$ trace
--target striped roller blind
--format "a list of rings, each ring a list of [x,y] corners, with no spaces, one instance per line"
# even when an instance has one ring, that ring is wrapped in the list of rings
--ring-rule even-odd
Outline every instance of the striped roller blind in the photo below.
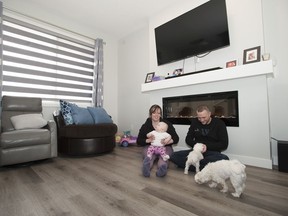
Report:
[[[64,35],[52,30],[41,27],[16,18],[3,15],[2,22],[3,67],[2,76],[2,95],[13,95],[35,97],[40,97],[44,100],[54,100],[65,99],[70,101],[92,102],[92,95],[94,68],[94,41],[91,40],[91,44],[86,41],[82,41],[74,38],[68,35]]]

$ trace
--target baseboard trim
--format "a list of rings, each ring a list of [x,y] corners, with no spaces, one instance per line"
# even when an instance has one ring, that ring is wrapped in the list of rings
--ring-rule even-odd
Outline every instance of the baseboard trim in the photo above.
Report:
[[[273,167],[272,159],[268,159],[253,157],[249,156],[237,155],[233,154],[225,153],[230,159],[236,159],[243,163],[243,164],[252,166],[259,167],[263,168],[272,169]],[[173,151],[187,150],[191,148],[177,146],[172,148],[175,150]]]
[[[264,168],[271,169],[273,168],[272,159],[256,158],[258,157],[245,156],[241,155],[227,154],[227,156],[231,159],[237,159],[243,163],[243,164],[252,166]]]

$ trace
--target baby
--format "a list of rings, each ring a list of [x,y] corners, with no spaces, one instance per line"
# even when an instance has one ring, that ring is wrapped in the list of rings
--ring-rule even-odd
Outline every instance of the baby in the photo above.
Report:
[[[153,135],[155,139],[151,142],[151,144],[148,148],[147,153],[147,157],[152,158],[153,154],[158,154],[162,157],[164,161],[167,161],[170,157],[166,153],[165,146],[160,142],[164,139],[171,138],[171,135],[166,132],[168,128],[168,125],[164,122],[159,122],[156,127],[156,129],[147,134],[148,139],[149,138]]]

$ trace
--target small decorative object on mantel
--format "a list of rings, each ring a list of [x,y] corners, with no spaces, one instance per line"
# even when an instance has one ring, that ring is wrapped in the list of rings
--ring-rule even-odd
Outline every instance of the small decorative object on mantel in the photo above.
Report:
[[[237,65],[237,60],[232,60],[234,61],[230,61],[226,63],[226,68],[233,67]]]
[[[181,68],[177,69],[176,68],[173,72],[174,77],[175,76],[182,75],[183,73],[183,69]]]
[[[153,79],[152,77],[152,82],[163,80],[166,78],[163,76],[158,76],[154,75]]]
[[[176,77],[184,74],[183,69],[184,68],[177,68],[179,69],[175,69],[170,75],[169,72],[167,76],[166,79],[169,78]]]
[[[266,61],[270,60],[270,53],[264,53],[262,56],[262,60],[265,61]]]
[[[243,57],[243,64],[253,63],[255,62],[259,62],[260,60],[260,46],[256,46],[258,47],[255,47],[244,50]]]
[[[153,82],[152,81],[155,74],[155,72],[149,72],[151,73],[147,73],[145,81],[145,83]]]

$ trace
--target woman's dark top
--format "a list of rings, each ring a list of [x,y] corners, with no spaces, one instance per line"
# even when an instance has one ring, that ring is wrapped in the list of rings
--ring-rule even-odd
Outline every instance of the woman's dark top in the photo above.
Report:
[[[140,146],[150,145],[150,143],[146,143],[147,135],[150,132],[156,129],[153,127],[151,118],[147,118],[146,122],[142,125],[139,131],[137,139],[137,144]],[[161,119],[159,120],[165,122],[168,126],[167,134],[168,132],[171,136],[174,142],[168,145],[177,144],[179,140],[179,136],[178,136],[174,127],[171,123],[165,120]]]

